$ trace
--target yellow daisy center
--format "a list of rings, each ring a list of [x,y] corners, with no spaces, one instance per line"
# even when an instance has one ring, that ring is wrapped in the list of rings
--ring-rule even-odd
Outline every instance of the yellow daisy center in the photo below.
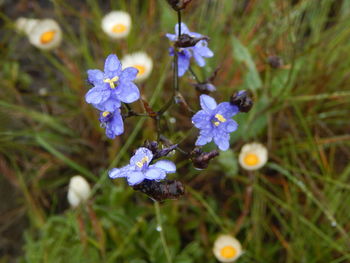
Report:
[[[136,165],[140,168],[142,168],[144,164],[145,163],[149,161],[149,158],[146,156],[145,156],[140,160],[142,161],[137,162]]]
[[[121,33],[122,33],[126,31],[127,29],[127,27],[123,24],[117,24],[112,27],[112,32],[114,33],[118,33],[116,34]]]
[[[43,44],[45,44],[49,43],[54,39],[56,32],[55,30],[50,30],[52,31],[48,31],[42,34],[40,38],[40,42]]]
[[[226,122],[226,119],[220,114],[216,114],[215,117],[218,121],[213,122],[215,126],[219,126],[220,122],[222,123]]]
[[[106,78],[108,79],[104,79],[104,80],[105,83],[109,83],[111,89],[114,89],[115,87],[115,81],[116,83],[119,79],[119,77],[117,76],[115,77],[111,78],[113,79]]]
[[[258,164],[259,162],[259,158],[256,154],[252,153],[249,153],[245,155],[244,160],[243,160],[246,165],[250,166],[254,166]]]
[[[220,254],[223,258],[228,259],[235,257],[237,255],[237,251],[234,247],[230,246],[226,246],[224,247],[220,250]]]
[[[144,74],[146,70],[145,66],[139,64],[132,66],[138,70],[138,75],[143,75]]]

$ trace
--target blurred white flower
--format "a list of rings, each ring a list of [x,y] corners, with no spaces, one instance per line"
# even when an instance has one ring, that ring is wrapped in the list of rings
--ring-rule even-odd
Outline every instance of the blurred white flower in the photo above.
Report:
[[[68,193],[67,197],[69,202],[72,207],[76,207],[80,205],[82,203],[87,201],[90,195],[91,191],[90,187],[88,183],[82,176],[78,175],[77,176],[73,176],[70,180],[69,186],[68,189]]]
[[[213,247],[213,252],[216,258],[221,262],[232,262],[239,258],[242,254],[242,250],[240,242],[235,238],[229,235],[220,235],[216,240]]]
[[[59,46],[62,40],[62,31],[59,25],[55,20],[51,19],[29,19],[21,17],[16,20],[16,26],[17,30],[26,34],[31,44],[40,49],[48,50],[53,49]]]
[[[31,30],[39,21],[39,19],[29,19],[22,17],[21,17],[17,19],[15,24],[17,31],[18,31],[22,33],[28,34]]]
[[[126,37],[129,33],[131,28],[131,19],[130,15],[126,12],[122,11],[112,11],[103,17],[101,25],[104,32],[110,37],[114,39],[122,38]]]
[[[259,169],[265,165],[268,159],[268,152],[265,146],[259,143],[250,143],[243,146],[239,155],[239,162],[242,168],[243,168],[247,170],[255,170]]]
[[[136,68],[139,71],[136,78],[136,81],[142,81],[149,77],[151,73],[153,67],[153,63],[152,60],[146,53],[142,52],[138,52],[124,56],[122,60],[121,61],[123,68],[132,67]]]

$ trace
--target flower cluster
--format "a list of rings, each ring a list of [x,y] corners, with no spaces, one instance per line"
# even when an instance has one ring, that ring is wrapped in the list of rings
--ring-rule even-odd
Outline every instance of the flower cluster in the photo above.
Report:
[[[143,115],[156,119],[158,142],[146,142],[143,147],[139,147],[131,158],[127,166],[111,169],[108,174],[111,179],[124,178],[133,189],[145,193],[154,200],[158,201],[177,198],[184,194],[184,188],[181,182],[176,180],[166,180],[167,174],[176,172],[176,166],[171,160],[159,160],[175,150],[180,150],[177,144],[166,142],[161,148],[159,141],[162,136],[159,119],[170,106],[172,101],[168,102],[161,110],[157,111],[150,109],[148,103],[143,100],[146,112],[142,114],[135,113],[130,106],[126,106],[128,114],[122,114],[121,105],[132,103],[140,98],[140,91],[134,82],[145,80],[150,75],[153,65],[151,58],[142,51],[127,55],[120,61],[114,53],[106,58],[103,71],[96,69],[87,70],[88,82],[93,86],[85,96],[85,101],[100,111],[99,119],[101,126],[105,128],[107,137],[113,139],[124,132],[123,117]],[[208,167],[210,161],[220,154],[217,149],[205,153],[200,147],[213,141],[222,152],[230,148],[230,134],[236,130],[239,125],[231,118],[240,112],[248,112],[252,106],[252,101],[246,91],[241,91],[233,95],[228,102],[216,103],[215,99],[205,94],[216,91],[215,86],[211,83],[215,78],[217,70],[205,81],[200,82],[191,69],[190,71],[197,83],[193,84],[199,92],[204,93],[199,98],[201,109],[192,116],[192,124],[199,129],[199,135],[195,143],[194,149],[187,153],[195,168],[204,169]],[[174,72],[178,72],[174,77],[174,90],[178,89],[178,78],[184,75],[189,70],[192,57],[198,66],[203,67],[206,63],[205,58],[211,58],[214,54],[208,47],[208,37],[195,32],[191,32],[185,24],[180,22],[175,25],[175,34],[166,34],[166,37],[174,44],[170,48],[170,55],[174,57]],[[131,26],[131,18],[126,12],[114,11],[105,16],[102,21],[102,27],[105,33],[113,39],[122,38],[129,34]],[[226,259],[238,257],[240,253],[238,248],[234,251],[232,247],[220,249],[220,255]],[[169,1],[172,7],[179,11],[191,1]],[[255,162],[251,154],[247,157],[241,157],[254,168],[261,167],[261,162]]]
[[[203,35],[195,32],[190,32],[185,23],[181,23],[181,35],[187,35],[191,37],[196,39],[200,39],[194,46],[184,47],[179,48],[178,53],[178,76],[180,77],[184,75],[189,68],[191,58],[193,57],[198,65],[198,66],[203,67],[206,65],[204,58],[208,58],[214,55],[212,51],[207,47],[208,43],[207,40],[203,39]],[[176,24],[175,29],[175,34],[165,34],[170,41],[175,42],[179,40],[179,24]],[[169,50],[170,55],[174,57],[175,50],[172,46]]]
[[[94,86],[87,93],[85,97],[87,103],[92,104],[97,109],[101,111],[100,118],[101,123],[106,129],[106,135],[112,139],[116,136],[122,134],[124,130],[123,123],[120,111],[121,103],[132,103],[139,99],[140,95],[139,89],[137,87],[133,82],[137,75],[138,71],[136,68],[130,67],[122,69],[122,65],[116,55],[112,54],[105,59],[104,72],[97,69],[88,70],[88,81]]]

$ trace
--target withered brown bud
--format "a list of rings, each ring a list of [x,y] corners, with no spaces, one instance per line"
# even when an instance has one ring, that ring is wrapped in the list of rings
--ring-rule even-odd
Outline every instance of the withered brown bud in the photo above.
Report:
[[[175,150],[178,145],[177,144],[171,145],[168,147],[164,147],[166,148],[159,149],[159,146],[157,142],[155,141],[147,141],[144,143],[144,147],[148,148],[151,151],[153,155],[153,160],[163,157],[167,156],[171,151]]]
[[[278,56],[274,55],[273,56],[269,56],[267,60],[268,64],[273,68],[279,68],[283,67],[284,64],[282,58]]]
[[[133,186],[133,190],[139,191],[147,195],[152,199],[156,201],[163,201],[167,199],[177,199],[184,195],[185,191],[183,184],[179,181],[175,180],[166,180],[158,182],[157,181],[145,179],[140,183],[138,184]]]
[[[175,47],[183,48],[195,46],[199,41],[204,40],[209,41],[209,37],[205,36],[203,36],[199,38],[191,37],[190,35],[186,34],[181,34],[179,38],[175,43]]]
[[[216,87],[212,84],[207,82],[208,83],[198,83],[194,84],[195,87],[197,91],[199,91],[201,93],[210,94],[208,93],[216,91]]]
[[[167,0],[167,2],[171,5],[174,10],[178,11],[186,8],[186,6],[193,0]]]
[[[191,159],[195,168],[201,169],[205,169],[208,167],[210,160],[218,156],[219,155],[219,151],[218,150],[214,150],[209,152],[204,152],[199,148],[195,148],[191,153]]]
[[[230,103],[238,107],[240,112],[245,112],[245,113],[250,111],[253,105],[253,101],[246,91],[242,90],[244,91],[240,91],[231,96],[230,101]]]

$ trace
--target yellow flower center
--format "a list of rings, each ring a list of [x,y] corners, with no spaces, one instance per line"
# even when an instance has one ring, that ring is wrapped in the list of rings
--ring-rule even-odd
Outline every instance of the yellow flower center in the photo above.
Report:
[[[142,161],[137,162],[136,165],[140,168],[142,168],[144,164],[145,163],[149,161],[149,158],[146,156],[145,156],[140,160]]]
[[[138,70],[138,75],[140,75],[140,76],[144,74],[146,70],[145,66],[139,64],[132,66]]]
[[[121,24],[117,24],[113,26],[112,31],[114,33],[118,33],[116,34],[121,33],[122,33],[126,31],[127,29],[127,27],[125,25]]]
[[[40,42],[43,44],[45,44],[49,43],[54,39],[56,32],[55,30],[50,30],[52,31],[48,31],[42,34],[40,38]]]
[[[103,117],[107,117],[110,113],[111,112],[106,111],[105,110],[102,114]]]
[[[237,255],[237,251],[234,247],[230,246],[226,246],[224,247],[220,250],[220,254],[223,258],[228,259],[235,257]]]
[[[254,166],[258,164],[259,162],[259,158],[256,154],[252,153],[249,153],[245,155],[244,160],[243,160],[246,165],[250,166]]]
[[[115,87],[115,81],[116,83],[119,79],[119,77],[117,76],[111,79],[107,78],[108,79],[104,79],[105,84],[106,83],[109,83],[111,89],[114,89]]]
[[[215,117],[218,121],[213,122],[215,126],[219,126],[220,122],[222,123],[226,122],[226,119],[220,114],[216,114]]]

